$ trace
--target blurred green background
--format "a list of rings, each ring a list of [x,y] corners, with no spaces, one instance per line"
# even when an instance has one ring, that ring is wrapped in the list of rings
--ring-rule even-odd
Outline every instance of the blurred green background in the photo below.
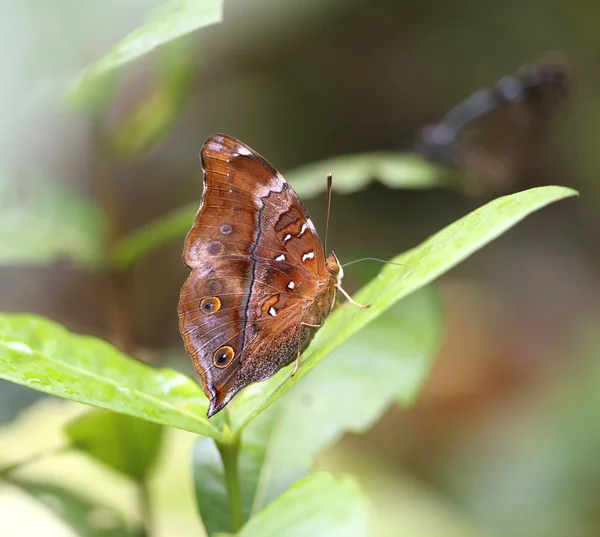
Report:
[[[563,51],[575,70],[575,96],[554,131],[546,154],[509,192],[547,183],[578,188],[580,199],[549,207],[530,218],[437,282],[446,324],[443,344],[430,378],[416,405],[407,412],[392,408],[369,434],[348,435],[323,455],[320,465],[353,471],[375,504],[376,535],[448,536],[591,537],[600,535],[600,429],[596,412],[600,405],[598,240],[600,196],[597,180],[600,162],[594,143],[600,123],[600,50],[597,29],[600,5],[589,1],[558,2],[554,0],[429,2],[381,0],[225,0],[223,22],[194,32],[118,70],[106,107],[83,112],[64,105],[64,96],[78,74],[141,23],[161,2],[147,0],[113,1],[56,0],[45,2],[3,0],[0,33],[2,127],[0,131],[0,241],[37,243],[38,258],[0,259],[0,309],[44,314],[76,331],[109,339],[155,365],[168,365],[192,372],[177,330],[176,302],[187,271],[181,262],[182,240],[173,240],[135,265],[125,286],[130,291],[114,297],[115,287],[85,267],[97,266],[88,237],[111,240],[201,197],[199,149],[209,134],[222,131],[247,142],[283,172],[339,154],[386,150],[411,151],[417,129],[436,120],[467,95],[551,51]],[[333,197],[329,243],[343,262],[365,255],[390,256],[411,247],[484,202],[453,189],[393,190],[376,183],[361,191]],[[3,382],[0,386],[0,467],[59,444],[59,426],[81,410],[79,406],[47,398],[26,409],[40,394]],[[152,490],[157,502],[157,534],[198,535],[188,458],[193,435],[172,431]],[[134,492],[124,482],[117,492],[103,470],[73,453],[35,464],[31,470],[66,480],[128,513]],[[72,534],[42,508],[10,487],[0,487],[0,520],[10,536]],[[110,218],[107,229],[97,229],[81,196],[97,199]],[[158,113],[151,120],[160,134],[153,137],[134,119],[143,104]],[[306,201],[317,227],[323,230],[326,202],[322,196]],[[354,291],[371,269],[348,267],[345,288]],[[45,246],[60,235],[65,256],[43,255]],[[66,216],[74,228],[54,225],[54,215]],[[77,251],[78,265],[67,261],[71,251]]]

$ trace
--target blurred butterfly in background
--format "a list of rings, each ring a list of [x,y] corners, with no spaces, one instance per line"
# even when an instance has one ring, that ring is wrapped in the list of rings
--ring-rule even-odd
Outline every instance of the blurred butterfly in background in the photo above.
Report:
[[[536,163],[548,141],[553,122],[566,102],[571,85],[571,75],[566,61],[556,54],[535,64],[522,67],[515,76],[504,76],[494,87],[476,92],[448,112],[439,123],[427,126],[420,131],[416,145],[416,151],[428,160],[456,169],[464,175],[469,182],[476,181],[480,190],[504,191],[509,190],[520,176]]]

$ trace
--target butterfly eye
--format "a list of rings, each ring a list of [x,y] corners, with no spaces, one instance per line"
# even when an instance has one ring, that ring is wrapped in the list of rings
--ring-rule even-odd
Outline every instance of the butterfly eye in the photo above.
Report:
[[[201,300],[200,308],[204,313],[208,314],[212,314],[216,312],[220,309],[221,305],[221,300],[217,297],[208,297]]]
[[[227,367],[231,362],[235,356],[235,352],[231,346],[224,346],[216,350],[213,356],[213,363],[216,367],[221,368]]]

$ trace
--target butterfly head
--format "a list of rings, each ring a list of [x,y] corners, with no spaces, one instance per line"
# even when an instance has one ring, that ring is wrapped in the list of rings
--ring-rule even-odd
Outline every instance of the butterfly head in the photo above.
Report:
[[[338,284],[340,284],[344,275],[343,269],[337,257],[334,252],[331,252],[326,261],[326,268],[327,272],[331,277],[335,277]]]

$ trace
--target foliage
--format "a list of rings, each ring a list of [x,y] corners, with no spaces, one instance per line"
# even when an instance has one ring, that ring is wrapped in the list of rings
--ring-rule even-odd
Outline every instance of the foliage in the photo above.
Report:
[[[31,264],[44,264],[63,258],[69,259],[79,265],[92,269],[99,269],[104,262],[105,242],[105,225],[103,212],[91,200],[55,182],[42,181],[26,190],[25,196],[18,196],[16,189],[11,189],[7,177],[0,181],[0,227],[3,239],[0,243],[0,265]]]
[[[394,399],[412,400],[435,350],[439,322],[434,303],[425,294],[406,302],[406,310],[388,310],[397,300],[422,287],[536,209],[574,192],[560,187],[544,187],[495,200],[428,239],[423,244],[393,259],[405,266],[387,265],[374,280],[356,294],[357,299],[371,304],[370,309],[338,308],[305,353],[299,373],[291,378],[286,369],[268,381],[248,387],[227,409],[210,422],[204,414],[208,403],[196,382],[171,370],[158,371],[137,362],[101,340],[75,335],[45,319],[31,315],[11,314],[0,315],[0,377],[47,393],[165,425],[188,430],[215,439],[220,452],[232,454],[218,462],[214,446],[200,439],[195,458],[196,480],[200,510],[210,533],[240,529],[242,520],[260,512],[262,507],[274,500],[274,513],[283,508],[277,498],[310,467],[311,457],[345,430],[363,431]],[[132,438],[117,442],[119,435],[105,434],[98,438],[95,424],[113,421],[109,430],[120,429],[119,421],[98,413],[69,426],[69,438],[99,460],[138,479],[148,466],[141,457],[139,469],[123,462],[132,457],[131,449],[143,444],[150,450],[147,457],[150,462],[156,454],[149,436],[156,439],[154,429],[126,426]],[[377,320],[335,368],[320,368],[310,383],[298,384],[317,364],[363,326]],[[365,350],[376,349],[380,367],[373,367],[373,377],[363,375]],[[380,334],[392,322],[399,339],[386,342],[394,351],[387,360]],[[232,486],[239,482],[236,469],[233,480],[226,474],[233,467],[242,469],[242,491],[232,498]],[[378,391],[377,396],[364,402],[360,394]],[[281,405],[267,408],[291,389]],[[390,385],[380,382],[383,370]],[[359,406],[347,405],[354,400]]]
[[[142,481],[146,480],[159,455],[164,428],[152,422],[138,419],[122,414],[96,409],[74,420],[65,427],[65,431],[73,446],[113,469],[135,480]]]
[[[171,0],[148,16],[146,23],[127,36],[110,51],[82,73],[69,92],[68,100],[76,106],[97,108],[104,106],[110,93],[107,89],[112,86],[114,71],[162,46],[170,44],[175,40],[202,27],[221,21],[222,0]],[[155,113],[149,109],[149,113]]]

